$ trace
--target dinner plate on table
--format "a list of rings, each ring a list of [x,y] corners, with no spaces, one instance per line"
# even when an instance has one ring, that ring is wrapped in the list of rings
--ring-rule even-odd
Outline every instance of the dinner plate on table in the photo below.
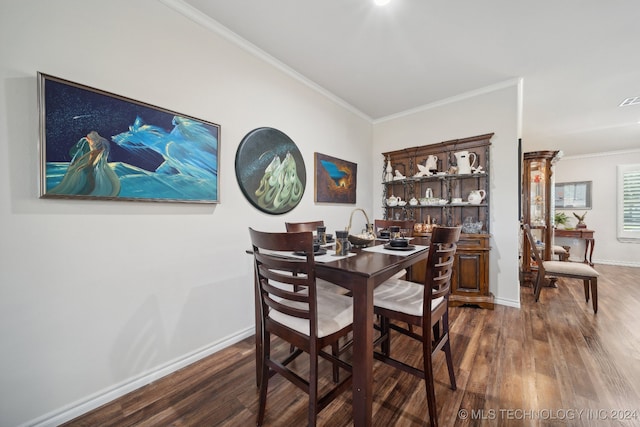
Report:
[[[415,245],[412,245],[410,244],[406,246],[393,246],[390,244],[385,244],[384,247],[385,249],[403,251],[415,250]]]
[[[323,255],[327,253],[327,250],[323,248],[320,248],[318,251],[314,252],[314,256],[316,256]],[[302,251],[298,251],[294,252],[295,255],[304,256],[308,255],[307,254],[306,252]]]

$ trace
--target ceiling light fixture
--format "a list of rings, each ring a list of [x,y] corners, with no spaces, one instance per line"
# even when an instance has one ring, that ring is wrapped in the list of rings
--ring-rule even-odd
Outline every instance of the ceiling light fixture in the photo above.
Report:
[[[374,3],[379,6],[383,6],[388,4],[391,1],[389,0],[374,0]]]
[[[627,98],[620,103],[619,106],[621,107],[625,106],[629,106],[633,105],[640,104],[640,96],[635,96],[637,97],[633,97]]]

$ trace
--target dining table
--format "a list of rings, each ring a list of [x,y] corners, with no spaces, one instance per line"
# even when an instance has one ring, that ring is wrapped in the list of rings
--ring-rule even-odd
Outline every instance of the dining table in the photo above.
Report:
[[[353,299],[353,336],[352,379],[353,425],[357,427],[372,426],[374,345],[374,319],[373,292],[376,287],[404,269],[410,270],[411,266],[428,258],[428,240],[420,238],[413,238],[410,243],[415,247],[413,251],[385,249],[383,245],[388,242],[381,240],[376,240],[372,247],[352,249],[352,256],[338,257],[333,261],[327,261],[327,257],[315,259],[316,277],[324,279],[349,290]],[[261,343],[256,338],[256,357],[261,354]],[[256,322],[256,337],[260,336],[260,325]]]

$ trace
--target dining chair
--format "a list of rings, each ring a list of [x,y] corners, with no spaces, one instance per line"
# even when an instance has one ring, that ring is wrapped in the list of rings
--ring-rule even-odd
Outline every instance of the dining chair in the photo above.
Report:
[[[325,226],[323,219],[317,221],[299,222],[295,223],[291,222],[285,222],[285,225],[287,232],[294,232],[309,231],[316,232],[318,226]]]
[[[374,350],[374,358],[424,380],[431,427],[437,427],[438,423],[432,359],[440,350],[444,351],[452,391],[456,389],[456,384],[451,352],[449,332],[448,303],[454,259],[461,230],[461,227],[435,227],[432,232],[424,283],[418,283],[400,279],[390,279],[374,289],[374,313],[380,316],[380,321],[376,328],[380,330],[380,336],[375,342],[375,347],[380,346],[380,350]],[[391,335],[392,330],[407,336],[421,343],[423,355],[422,366],[417,367],[392,356]],[[421,328],[421,334],[402,326],[398,322],[404,323]]]
[[[413,235],[415,220],[394,220],[374,219],[374,231],[377,236],[379,231],[384,229],[388,230],[392,226],[399,226],[401,230],[405,230],[405,236],[408,237],[414,236]],[[403,278],[407,275],[407,270],[403,269],[394,275],[390,280],[399,278]]]
[[[568,261],[570,256],[570,246],[568,246],[554,245],[552,248],[554,256],[558,256],[559,260],[562,261]]]
[[[413,235],[415,220],[394,220],[374,219],[374,230],[377,235],[380,230],[384,229],[388,229],[392,226],[399,226],[401,230],[405,230],[405,236],[410,237]]]
[[[261,426],[264,421],[269,378],[278,373],[309,395],[308,414],[308,426],[315,426],[318,413],[351,384],[351,366],[339,358],[338,340],[352,331],[353,315],[353,305],[351,297],[327,292],[317,292],[312,232],[278,233],[262,232],[249,228],[253,251],[256,282],[256,297],[261,336],[255,338],[261,341],[260,366],[256,367],[261,375],[259,382],[259,408],[256,425]],[[318,387],[319,356],[331,362],[334,369],[334,384],[320,397]],[[271,335],[276,336],[294,346],[296,350],[278,359],[271,354]],[[305,378],[287,366],[305,351],[309,356],[309,376]],[[341,381],[337,381],[334,368],[342,368],[350,373]],[[300,258],[288,257],[274,251],[305,253]],[[323,350],[327,346],[331,347],[331,354]]]
[[[318,226],[325,226],[324,221],[322,220],[316,220],[318,221],[298,222],[295,223],[291,222],[285,222],[286,232],[300,232],[307,231],[316,232]],[[323,279],[317,278],[316,280],[316,284],[319,290],[341,294],[345,295],[349,293],[347,289],[331,282],[327,281]]]
[[[552,276],[572,278],[583,280],[584,291],[587,304],[592,293],[592,306],[595,314],[598,309],[597,279],[599,274],[596,270],[587,264],[575,262],[555,261],[544,261],[536,244],[531,231],[529,224],[523,224],[523,228],[531,249],[531,255],[534,261],[537,265],[537,277],[534,284],[534,293],[535,301],[538,302],[541,290],[547,277]]]

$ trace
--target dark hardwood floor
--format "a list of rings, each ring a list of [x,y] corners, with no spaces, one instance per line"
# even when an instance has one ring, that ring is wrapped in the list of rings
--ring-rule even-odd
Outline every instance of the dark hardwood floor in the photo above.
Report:
[[[571,279],[558,279],[558,288],[543,288],[539,303],[533,301],[531,288],[522,287],[521,310],[497,305],[493,311],[467,307],[451,308],[451,338],[458,388],[455,392],[448,388],[448,377],[443,355],[435,359],[436,395],[441,426],[640,426],[640,268],[595,265],[599,273],[599,311],[595,316],[590,304],[585,303],[582,282]],[[69,422],[65,426],[255,426],[258,394],[255,384],[253,339],[250,338]],[[376,362],[374,390],[374,426],[415,426],[428,425],[425,390],[420,380]],[[277,376],[270,383],[265,426],[300,426],[306,424],[307,395]],[[319,414],[319,425],[335,427],[351,425],[351,397],[348,391]],[[420,349],[398,337],[394,348],[416,364],[421,360]],[[329,365],[323,367],[323,379],[331,380]],[[288,352],[288,345],[276,346],[278,352]]]

